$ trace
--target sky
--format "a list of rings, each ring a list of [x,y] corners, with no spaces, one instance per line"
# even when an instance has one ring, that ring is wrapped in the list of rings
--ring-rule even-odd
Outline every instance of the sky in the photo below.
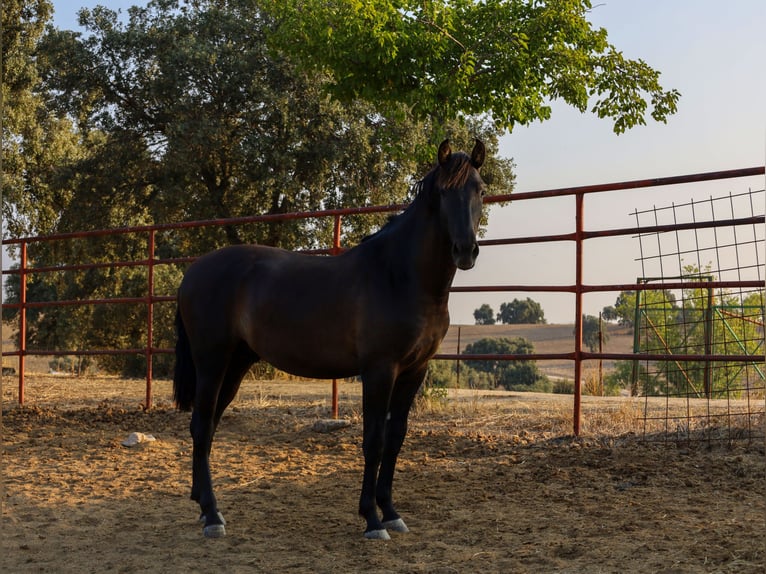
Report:
[[[681,94],[677,113],[662,125],[652,120],[619,136],[613,133],[611,122],[555,102],[550,120],[516,128],[501,139],[500,155],[514,159],[516,166],[516,192],[522,192],[760,166],[766,163],[766,78],[763,59],[766,54],[766,2],[759,0],[596,0],[590,18],[593,24],[607,29],[610,42],[628,58],[643,60],[662,73],[660,81],[665,89],[676,88]],[[574,245],[553,243],[542,246],[484,247],[474,270],[458,272],[455,285],[485,285],[574,284]],[[763,177],[587,196],[585,204],[585,230],[636,226],[636,217],[630,213],[765,188]],[[491,208],[486,237],[495,238],[564,233],[574,231],[574,203],[573,199],[519,202]],[[636,260],[644,246],[631,237],[611,240],[592,240],[585,243],[585,284],[631,284],[646,271]],[[497,311],[502,302],[529,296],[541,303],[548,323],[570,323],[574,321],[574,300],[572,295],[521,292],[517,293],[453,294],[449,305],[453,323],[473,324],[473,310],[487,302]],[[54,24],[60,28],[78,30],[76,14],[80,7],[100,5],[123,10],[141,0],[54,0]],[[605,306],[614,303],[618,293],[586,295],[584,313],[595,315]],[[714,256],[724,259],[737,256],[724,251]],[[707,264],[709,253],[705,253],[700,263]],[[758,205],[756,211],[763,214],[764,205]],[[763,241],[754,250],[763,251]]]

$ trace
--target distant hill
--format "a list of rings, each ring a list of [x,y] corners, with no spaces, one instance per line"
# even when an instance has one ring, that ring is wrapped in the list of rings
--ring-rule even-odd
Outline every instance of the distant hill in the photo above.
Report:
[[[439,353],[458,353],[458,335],[460,339],[460,351],[464,350],[467,345],[484,338],[496,338],[505,337],[509,338],[522,337],[532,342],[536,353],[566,353],[574,351],[574,324],[549,324],[539,325],[521,324],[517,325],[455,325],[451,326],[440,348]],[[611,324],[605,324],[609,338],[604,345],[604,352],[615,353],[631,353],[633,348],[633,329]],[[573,379],[573,362],[569,360],[540,360],[537,365],[543,373],[552,378]],[[605,372],[615,367],[611,361],[604,361]],[[584,369],[596,368],[595,360],[586,363]]]

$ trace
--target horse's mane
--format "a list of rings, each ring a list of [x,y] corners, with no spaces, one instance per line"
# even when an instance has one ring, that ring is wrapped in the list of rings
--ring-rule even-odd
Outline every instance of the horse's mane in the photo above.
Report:
[[[413,186],[413,191],[416,198],[420,196],[424,189],[429,189],[436,185],[441,188],[445,189],[464,186],[468,179],[473,168],[470,156],[463,152],[453,152],[450,157],[449,164],[446,169],[439,164],[437,164],[421,179],[415,182]]]
[[[430,195],[430,190],[436,185],[442,189],[457,187],[461,187],[466,184],[472,168],[471,158],[464,152],[451,153],[449,169],[445,169],[437,163],[422,179],[416,181],[411,188],[414,203],[425,196]],[[395,222],[402,214],[389,215],[386,223],[378,230],[364,237],[361,241],[364,242],[384,232],[392,227]]]
[[[463,152],[456,152],[451,154],[448,170],[438,166],[434,167],[424,178],[424,180],[430,176],[435,178],[435,182],[443,189],[458,187],[463,187],[466,183],[471,173],[474,168],[469,155]]]
[[[394,222],[401,214],[393,214],[388,217],[386,222],[381,228],[374,232],[363,237],[361,240],[362,243],[367,241],[372,238],[382,233],[391,227]]]

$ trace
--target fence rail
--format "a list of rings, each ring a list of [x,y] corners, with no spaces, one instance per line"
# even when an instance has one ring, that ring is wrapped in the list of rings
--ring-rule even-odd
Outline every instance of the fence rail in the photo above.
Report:
[[[3,245],[17,245],[19,252],[19,269],[3,270],[3,275],[18,275],[20,283],[19,302],[2,306],[18,309],[19,340],[17,351],[3,351],[3,357],[18,357],[18,402],[24,404],[25,358],[29,356],[87,356],[143,354],[147,362],[145,408],[152,406],[152,359],[153,355],[173,353],[172,349],[155,347],[153,339],[153,320],[155,304],[175,301],[175,297],[154,294],[154,268],[160,265],[176,265],[193,261],[194,257],[158,259],[155,253],[156,233],[173,230],[237,225],[312,218],[330,218],[334,220],[332,246],[311,252],[331,255],[341,252],[340,238],[341,218],[359,215],[397,212],[407,206],[399,204],[319,211],[220,219],[78,232],[2,240]],[[582,367],[583,361],[596,359],[627,360],[730,362],[753,362],[751,355],[691,355],[594,353],[583,350],[583,295],[588,293],[691,288],[763,288],[763,281],[723,281],[675,282],[651,285],[645,283],[585,284],[583,280],[583,260],[584,246],[587,240],[689,229],[701,229],[764,224],[764,215],[733,219],[589,231],[584,228],[584,199],[586,195],[624,190],[649,188],[765,175],[764,165],[750,168],[537,191],[516,193],[484,198],[487,204],[575,196],[575,231],[569,233],[481,240],[479,245],[487,247],[556,242],[572,242],[576,245],[574,283],[559,285],[528,284],[456,286],[451,289],[455,293],[503,292],[554,292],[574,294],[574,347],[571,352],[524,355],[487,355],[441,354],[436,358],[455,360],[571,360],[574,365],[573,433],[580,434],[580,416]],[[146,304],[146,343],[145,347],[128,349],[44,350],[29,349],[27,345],[27,310],[61,306],[85,306],[107,304]],[[122,267],[142,267],[147,269],[146,296],[50,301],[27,301],[27,278],[35,274]],[[148,253],[144,259],[106,263],[83,263],[35,268],[28,265],[28,246],[40,243],[111,236],[117,235],[145,235]],[[337,406],[337,386],[332,397]]]

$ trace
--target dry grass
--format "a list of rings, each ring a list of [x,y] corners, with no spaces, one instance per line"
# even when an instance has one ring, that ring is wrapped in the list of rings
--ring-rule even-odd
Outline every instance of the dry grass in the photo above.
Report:
[[[610,440],[619,438],[636,437],[653,442],[659,440],[679,443],[725,441],[729,443],[740,441],[748,444],[762,442],[765,434],[764,402],[690,400],[637,397],[611,397],[583,396],[581,400],[580,437],[584,440]],[[419,415],[432,421],[449,419],[481,433],[517,439],[548,439],[572,435],[574,417],[573,396],[501,391],[480,391],[460,389],[450,389],[447,396],[438,400],[431,398],[418,400],[415,411],[415,418]]]
[[[450,389],[446,397],[437,401],[432,399],[419,399],[414,412],[415,417],[420,415],[435,420],[449,419],[480,432],[500,436],[539,438],[545,439],[573,435],[573,397],[569,395],[556,395],[507,391],[485,391],[458,389]],[[583,397],[581,434],[586,437],[600,438],[638,432],[641,427],[641,412],[639,399]]]
[[[580,435],[582,439],[606,440],[628,436],[684,442],[709,441],[756,441],[764,438],[764,401],[710,401],[703,399],[669,399],[654,397],[612,397],[582,396]],[[509,437],[515,442],[569,436],[573,435],[573,396],[518,392],[457,389],[437,389],[418,398],[413,409],[412,422],[427,426],[451,424],[485,436]],[[72,377],[41,375],[29,375],[26,381],[26,404],[63,409],[90,408],[105,404],[119,404],[142,408],[145,395],[145,380],[110,377]],[[316,381],[264,381],[248,377],[231,407],[232,411],[278,407],[287,409],[298,400],[303,401],[306,416],[325,419],[331,415],[331,383]],[[339,384],[340,415],[354,422],[361,421],[361,384],[342,380]],[[153,387],[153,407],[172,410],[171,381],[157,380]],[[13,377],[3,377],[2,397],[4,410],[17,402],[17,380]]]

